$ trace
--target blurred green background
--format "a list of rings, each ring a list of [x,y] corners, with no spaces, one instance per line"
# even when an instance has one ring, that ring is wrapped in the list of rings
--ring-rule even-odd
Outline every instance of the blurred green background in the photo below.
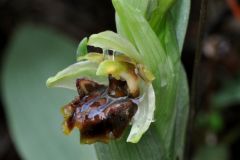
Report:
[[[78,0],[65,1],[57,0],[26,0],[22,1],[14,0],[1,0],[0,5],[0,41],[1,63],[1,93],[0,124],[0,160],[23,159],[32,160],[69,159],[92,160],[96,159],[96,153],[92,146],[79,144],[79,134],[76,130],[72,136],[65,136],[61,131],[62,118],[60,112],[60,107],[68,102],[75,96],[74,92],[62,89],[46,89],[45,82],[47,78],[75,61],[75,50],[80,40],[85,36],[105,30],[114,30],[114,12],[109,0],[98,1]],[[213,0],[208,3],[208,15],[204,35],[204,43],[202,47],[202,63],[198,74],[201,80],[197,89],[200,97],[199,108],[197,108],[193,131],[186,136],[191,141],[189,153],[193,160],[235,160],[240,159],[239,153],[240,137],[240,41],[240,21],[236,14],[229,6],[226,0]],[[199,2],[193,0],[189,25],[183,52],[183,62],[188,74],[189,85],[191,85],[193,62],[196,45],[196,39],[199,16]]]

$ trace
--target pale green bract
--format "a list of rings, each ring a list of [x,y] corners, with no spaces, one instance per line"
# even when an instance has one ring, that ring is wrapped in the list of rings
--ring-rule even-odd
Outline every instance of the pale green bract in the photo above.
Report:
[[[47,84],[48,87],[59,87],[76,90],[75,82],[77,78],[87,78],[98,82],[102,84],[107,84],[107,75],[101,77],[100,71],[103,72],[113,65],[111,62],[111,66],[106,65],[107,59],[99,64],[95,61],[91,61],[91,59],[87,59],[86,61],[81,61],[70,66],[56,74],[55,76],[48,79]],[[136,143],[141,139],[142,135],[146,132],[150,125],[153,121],[155,106],[155,95],[154,90],[152,86],[149,82],[144,82],[138,87],[144,88],[144,92],[142,93],[142,97],[138,106],[138,110],[133,119],[132,124],[132,128],[128,138],[127,137],[127,142]],[[109,31],[105,31],[98,34],[95,34],[90,36],[87,44],[91,46],[117,51],[124,54],[135,61],[140,63],[140,56],[135,47],[128,40],[113,32]],[[137,82],[132,81],[132,79],[127,76],[123,76],[128,83],[130,90],[137,87]],[[116,62],[114,67],[117,67],[118,72],[113,74],[119,75],[117,74],[122,75],[122,72],[127,72],[127,69],[123,66],[120,65]],[[78,54],[77,58],[78,60],[82,57]],[[103,69],[101,64],[105,64]],[[123,75],[129,75],[128,73]]]

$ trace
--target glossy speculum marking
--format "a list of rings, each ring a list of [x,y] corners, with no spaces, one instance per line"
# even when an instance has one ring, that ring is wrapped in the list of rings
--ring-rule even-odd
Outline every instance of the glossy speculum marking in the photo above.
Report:
[[[106,143],[110,140],[119,138],[123,133],[126,127],[127,127],[137,110],[136,98],[129,94],[128,87],[126,82],[121,80],[117,80],[109,75],[109,86],[102,85],[90,80],[83,78],[76,80],[76,85],[79,95],[73,101],[62,108],[62,110],[64,117],[63,127],[66,134],[69,134],[75,127],[79,129],[81,134],[81,143],[91,144],[97,142],[97,141]]]

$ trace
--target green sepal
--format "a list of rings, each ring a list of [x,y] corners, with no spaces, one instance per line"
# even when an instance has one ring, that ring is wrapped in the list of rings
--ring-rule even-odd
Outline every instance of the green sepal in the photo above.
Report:
[[[133,118],[131,130],[127,139],[127,142],[135,143],[139,142],[139,141],[144,133],[147,131],[150,126],[150,125],[154,120],[154,112],[156,107],[155,104],[155,93],[152,84],[148,84],[144,83],[141,85],[145,85],[143,87],[143,94],[141,98],[140,99],[140,103],[138,104],[138,108],[137,112],[134,116]]]
[[[81,78],[87,78],[98,82],[102,84],[108,84],[108,82],[107,77],[101,76],[97,76],[96,73],[98,66],[96,63],[87,61],[81,61],[70,66],[59,72],[54,76],[49,78],[46,83],[47,86],[50,87],[58,87],[76,90],[76,84],[75,86],[76,80],[76,79]]]
[[[77,60],[79,56],[80,57],[86,55],[88,51],[87,48],[88,38],[86,37],[82,39],[78,46],[76,54],[76,55]]]

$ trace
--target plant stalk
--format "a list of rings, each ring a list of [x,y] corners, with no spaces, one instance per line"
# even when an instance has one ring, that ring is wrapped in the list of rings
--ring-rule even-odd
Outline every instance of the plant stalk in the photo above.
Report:
[[[207,16],[207,14],[208,0],[201,0],[201,4],[199,21],[197,39],[197,43],[194,60],[193,76],[192,81],[191,87],[190,102],[190,107],[188,120],[187,135],[185,147],[185,160],[190,160],[191,158],[192,139],[193,129],[193,125],[195,124],[195,120],[197,113],[197,111],[200,105],[201,93],[200,94],[199,83],[200,79],[199,74],[201,62],[202,49],[204,36],[204,32]]]

